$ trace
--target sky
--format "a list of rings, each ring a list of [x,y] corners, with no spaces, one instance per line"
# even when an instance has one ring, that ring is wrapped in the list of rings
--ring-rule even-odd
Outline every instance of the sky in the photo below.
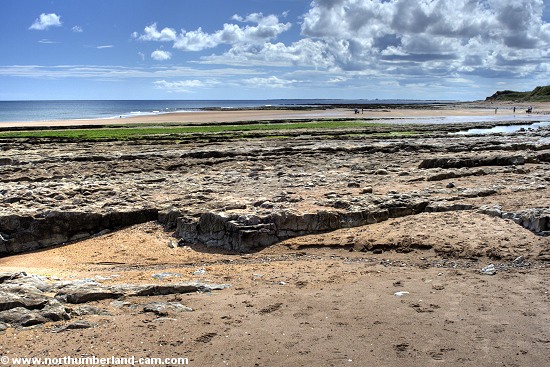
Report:
[[[455,100],[482,100],[498,90],[528,91],[537,86],[550,84],[550,0],[206,0],[0,0],[0,100],[113,99],[164,99],[197,100],[305,98]]]

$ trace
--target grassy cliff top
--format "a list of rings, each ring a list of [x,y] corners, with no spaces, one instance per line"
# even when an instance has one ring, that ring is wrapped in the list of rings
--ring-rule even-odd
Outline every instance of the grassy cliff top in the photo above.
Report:
[[[507,101],[530,102],[550,102],[550,86],[538,86],[530,92],[520,92],[508,90],[498,91],[491,96],[486,98],[487,101]]]

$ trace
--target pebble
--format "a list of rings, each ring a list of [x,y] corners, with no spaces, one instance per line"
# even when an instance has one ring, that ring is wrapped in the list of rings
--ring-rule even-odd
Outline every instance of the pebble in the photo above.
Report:
[[[489,275],[495,275],[496,273],[496,269],[494,265],[495,264],[489,264],[481,269],[482,274]]]

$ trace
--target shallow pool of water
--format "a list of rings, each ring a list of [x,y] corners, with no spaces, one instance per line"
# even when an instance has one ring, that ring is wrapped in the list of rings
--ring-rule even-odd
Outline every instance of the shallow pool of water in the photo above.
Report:
[[[497,126],[490,128],[474,128],[461,131],[453,133],[452,134],[462,135],[483,134],[508,133],[512,133],[520,131],[523,129],[525,130],[530,129],[536,130],[542,127],[550,126],[550,121],[546,121],[544,122],[537,122],[529,124],[513,125],[507,125]]]

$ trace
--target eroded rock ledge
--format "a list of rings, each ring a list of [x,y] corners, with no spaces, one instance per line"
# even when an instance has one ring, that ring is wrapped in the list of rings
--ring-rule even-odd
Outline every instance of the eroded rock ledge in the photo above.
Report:
[[[432,206],[424,202],[406,207],[393,207],[386,209],[345,212],[323,211],[315,213],[298,214],[286,211],[263,217],[252,215],[233,215],[225,213],[206,213],[196,217],[178,217],[176,234],[181,240],[182,244],[200,243],[210,247],[222,248],[226,250],[244,252],[262,248],[293,237],[322,233],[344,228],[351,228],[380,222],[391,218],[395,218],[427,212],[437,212],[475,209],[471,205],[455,203],[450,204],[438,203]],[[550,210],[543,208],[527,210],[517,213],[499,212],[493,208],[482,208],[478,212],[511,220],[539,235],[550,235]]]
[[[208,292],[225,289],[229,285],[221,284],[210,284],[199,282],[192,282],[161,284],[126,284],[104,285],[93,279],[83,279],[67,281],[53,280],[43,276],[29,275],[21,271],[20,273],[0,273],[0,331],[10,327],[31,326],[50,322],[65,321],[84,314],[108,314],[107,310],[94,306],[75,306],[107,299],[116,300],[131,297],[143,297],[200,292]],[[163,307],[191,310],[174,304],[162,304],[156,303],[144,306],[144,312],[150,312],[161,313]]]
[[[20,216],[16,215],[0,216],[0,255],[19,253],[86,238],[98,233],[149,221],[158,220],[158,209],[140,209],[138,210],[121,212],[115,211],[103,214],[97,213],[52,211],[40,216]]]
[[[461,137],[425,125],[421,131],[430,131],[429,137],[421,134],[392,138],[339,135],[328,140],[307,134],[280,139],[236,139],[229,141],[179,141],[99,142],[2,141],[0,163],[0,256],[29,251],[77,240],[133,224],[157,220],[173,230],[185,242],[197,242],[237,251],[246,251],[292,237],[369,224],[428,211],[472,210],[500,205],[500,217],[510,219],[538,234],[549,232],[550,130],[525,131],[509,135]]]

